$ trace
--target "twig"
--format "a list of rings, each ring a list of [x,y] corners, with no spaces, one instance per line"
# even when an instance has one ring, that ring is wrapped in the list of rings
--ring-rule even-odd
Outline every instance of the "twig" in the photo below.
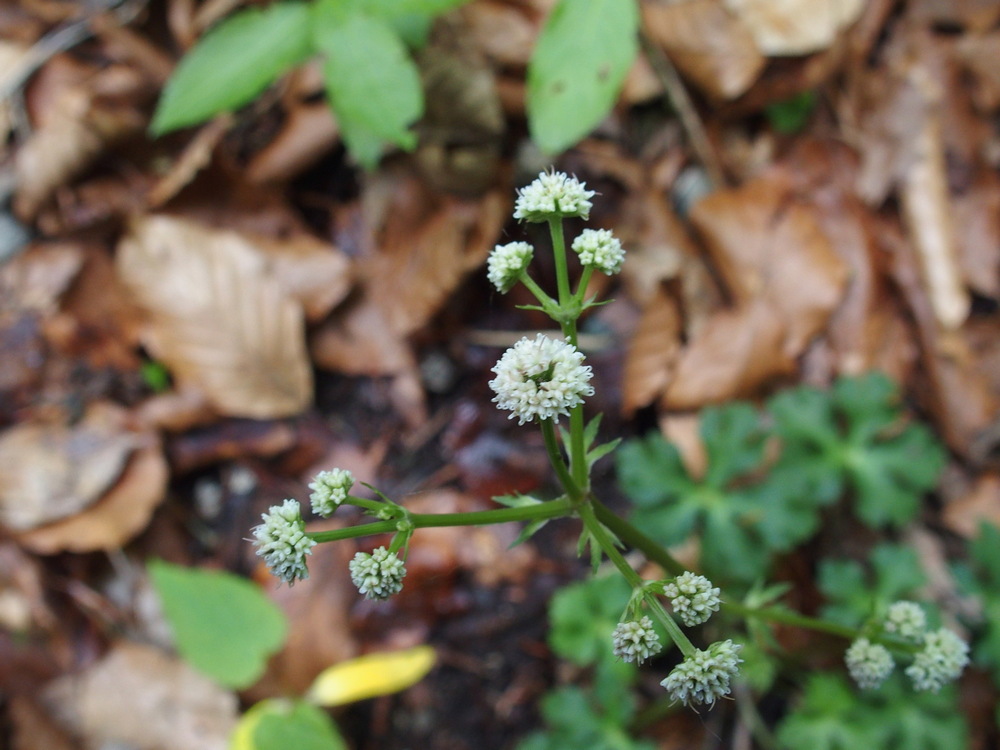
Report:
[[[714,188],[721,188],[727,185],[726,177],[716,153],[709,139],[695,107],[676,69],[664,51],[644,33],[640,31],[640,39],[643,49],[654,72],[660,81],[678,114],[691,145],[705,169]]]

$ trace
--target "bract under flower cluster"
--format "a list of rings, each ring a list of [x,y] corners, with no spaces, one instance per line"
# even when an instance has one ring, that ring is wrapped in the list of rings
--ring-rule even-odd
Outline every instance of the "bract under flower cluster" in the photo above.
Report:
[[[584,355],[570,344],[538,334],[535,339],[524,338],[507,350],[492,370],[497,376],[488,383],[496,394],[493,400],[499,408],[511,411],[510,418],[518,417],[520,425],[538,419],[557,419],[582,402],[584,397],[595,393],[589,382],[592,377],[591,367],[583,365]]]

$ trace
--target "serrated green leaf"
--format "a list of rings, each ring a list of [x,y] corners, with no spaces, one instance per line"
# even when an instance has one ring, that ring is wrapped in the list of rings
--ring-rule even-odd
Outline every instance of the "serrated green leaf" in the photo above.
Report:
[[[328,715],[319,709],[302,701],[291,701],[280,699],[269,699],[257,703],[241,719],[230,740],[229,750],[318,750],[347,750],[347,745]]]
[[[547,524],[550,519],[543,519],[527,523],[516,539],[507,548],[512,549],[527,541]]]
[[[848,626],[858,626],[875,613],[877,608],[898,600],[910,598],[926,581],[915,550],[910,547],[888,543],[876,545],[871,554],[868,572],[858,561],[825,559],[820,561],[818,572],[818,585],[828,601],[822,611],[823,617]]]
[[[553,596],[549,611],[550,624],[549,641],[554,652],[560,657],[580,666],[592,664],[603,658],[613,658],[611,635],[631,595],[630,587],[619,575],[592,579],[565,587]]]
[[[622,441],[621,437],[596,447],[587,453],[587,460],[588,466],[592,466],[603,457],[615,450]]]
[[[313,36],[315,47],[324,54],[323,74],[327,95],[336,116],[347,147],[364,167],[373,168],[378,162],[383,141],[408,149],[415,147],[416,135],[408,129],[422,114],[424,104],[419,74],[401,39],[385,21],[358,13],[348,14],[334,2],[326,1],[315,5]]]
[[[226,572],[191,569],[151,559],[147,566],[175,639],[178,652],[194,668],[227,687],[242,688],[253,684],[264,671],[268,657],[282,647],[288,630],[284,614],[251,582]]]
[[[610,111],[638,51],[637,36],[639,17],[635,0],[560,0],[547,20],[529,64],[528,75],[527,110],[532,137],[544,153],[558,153],[588,134]]]
[[[857,703],[851,690],[843,679],[835,675],[818,673],[811,676],[799,706],[784,719],[778,727],[777,738],[780,746],[789,750],[857,750],[862,747],[868,750],[877,750],[883,746],[885,735],[883,728],[861,721],[863,714],[857,710]]]
[[[494,502],[507,507],[515,508],[528,507],[528,506],[540,504],[542,501],[532,496],[519,493],[514,493],[506,495],[496,496],[492,498]]]
[[[658,432],[651,432],[643,438],[627,441],[622,444],[616,455],[617,476],[622,489],[635,504],[641,506],[654,506],[692,491],[695,486],[688,475],[676,447],[667,441]]]
[[[723,406],[706,408],[701,414],[700,431],[708,458],[708,464],[704,482],[721,490],[734,480],[760,467],[764,457],[765,435],[758,413],[750,404],[735,402]]]
[[[280,75],[309,57],[313,51],[310,35],[310,7],[302,2],[287,2],[237,12],[215,27],[185,55],[165,87],[152,121],[150,130],[157,135],[199,123],[218,113],[232,111],[250,102]]]

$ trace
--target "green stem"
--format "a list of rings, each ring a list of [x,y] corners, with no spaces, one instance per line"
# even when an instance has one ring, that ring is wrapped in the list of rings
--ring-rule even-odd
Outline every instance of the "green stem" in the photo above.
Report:
[[[779,607],[756,608],[734,603],[723,603],[723,610],[747,619],[754,618],[762,619],[774,623],[779,623],[831,634],[852,640],[858,636],[858,629],[819,619],[810,617]]]
[[[634,570],[614,544],[603,524],[598,520],[590,503],[583,503],[579,510],[580,516],[594,543],[598,544],[604,553],[620,572],[633,589],[643,589],[646,583]],[[653,615],[661,622],[668,634],[686,658],[693,656],[696,649],[670,615],[665,611],[657,598],[652,595],[646,595],[645,599]]]
[[[555,500],[516,508],[508,508],[462,513],[420,514],[410,513],[407,518],[414,528],[485,525],[523,521],[535,521],[567,516],[574,510],[574,503],[566,497]],[[375,522],[341,529],[308,533],[309,537],[318,543],[389,533],[397,531],[399,520]]]
[[[583,405],[579,404],[570,411],[570,468],[573,478],[577,485],[585,491],[589,490],[589,470],[586,457],[586,447],[584,443],[584,435],[585,429],[583,409]]]
[[[587,288],[594,270],[592,266],[584,266],[582,273],[574,299],[576,304],[582,307]]]
[[[627,545],[641,551],[650,560],[657,563],[669,574],[675,576],[685,572],[686,568],[672,556],[660,545],[613,512],[598,500],[594,499],[593,504],[595,515],[606,527]]]
[[[556,307],[557,302],[547,295],[528,273],[524,273],[521,277],[521,281],[529,291],[531,291],[542,307],[548,312]]]
[[[391,506],[382,502],[369,499],[352,496],[348,496],[342,504],[347,505],[351,505],[377,513]]]
[[[553,420],[549,419],[542,419],[541,424],[546,450],[550,461],[565,491],[573,500],[578,501],[582,498],[583,494],[579,486],[570,473],[560,451]]]
[[[548,220],[552,240],[553,252],[556,270],[557,280],[558,298],[560,307],[565,309],[571,299],[564,237],[561,217],[553,217]],[[566,323],[561,322],[570,343],[576,346],[575,329],[571,339]]]

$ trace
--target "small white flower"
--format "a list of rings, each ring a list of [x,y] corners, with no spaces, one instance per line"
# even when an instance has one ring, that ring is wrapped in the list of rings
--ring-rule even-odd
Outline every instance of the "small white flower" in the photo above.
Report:
[[[845,662],[851,676],[860,688],[865,689],[878,688],[890,674],[894,667],[894,661],[888,649],[878,643],[872,643],[866,638],[857,638],[845,652]]]
[[[536,180],[519,191],[515,204],[514,218],[530,222],[544,222],[551,218],[568,217],[580,217],[587,220],[592,204],[590,200],[596,192],[585,190],[585,184],[580,182],[574,177],[568,177],[564,172],[541,172]]]
[[[533,246],[525,242],[512,242],[504,245],[497,245],[489,256],[488,263],[488,279],[502,294],[509,291],[519,279],[532,260],[534,250]]]
[[[611,231],[604,229],[584,229],[572,243],[572,249],[579,255],[581,263],[585,266],[591,266],[608,275],[619,274],[625,258],[625,252],[620,242]]]
[[[743,661],[737,655],[742,646],[727,640],[711,644],[706,651],[696,650],[694,655],[683,660],[661,683],[673,700],[688,704],[713,704],[716,700],[729,694],[731,679],[739,673],[738,665]]]
[[[892,634],[912,643],[920,643],[923,638],[927,623],[925,611],[917,604],[909,601],[897,601],[888,607],[883,626],[885,632]]]
[[[652,622],[648,616],[644,616],[638,621],[619,622],[612,634],[614,655],[626,662],[637,662],[641,664],[647,659],[660,652],[661,648],[658,635],[653,628]]]
[[[721,603],[719,596],[720,589],[713,586],[706,577],[689,572],[685,572],[664,586],[664,595],[671,599],[672,608],[686,626],[691,627],[704,623],[711,617],[712,613],[719,610]]]
[[[359,590],[367,599],[384,600],[399,592],[403,588],[402,580],[406,574],[404,563],[393,553],[388,552],[385,547],[379,547],[371,553],[358,552],[349,564],[352,581]]]
[[[343,469],[336,468],[328,471],[323,471],[316,475],[313,482],[309,484],[309,488],[313,491],[310,497],[312,512],[325,518],[330,516],[347,498],[355,480],[351,472]]]
[[[582,403],[584,397],[592,395],[595,391],[589,382],[592,377],[591,367],[583,365],[584,355],[570,344],[538,334],[535,339],[523,338],[504,353],[492,370],[497,376],[488,383],[496,395],[493,399],[500,409],[511,410],[510,418],[517,416],[520,424],[538,419],[558,419],[558,415],[568,415],[570,409]]]
[[[263,523],[253,528],[254,542],[257,555],[263,558],[271,573],[291,586],[298,580],[306,580],[309,576],[305,557],[316,543],[305,534],[305,523],[302,518],[299,502],[287,498],[281,506],[272,506],[267,513],[262,514]]]
[[[945,628],[925,634],[923,649],[916,656],[912,665],[905,670],[906,675],[912,680],[915,689],[922,691],[931,691],[936,692],[945,684],[957,679],[968,662],[968,645],[953,632]]]

